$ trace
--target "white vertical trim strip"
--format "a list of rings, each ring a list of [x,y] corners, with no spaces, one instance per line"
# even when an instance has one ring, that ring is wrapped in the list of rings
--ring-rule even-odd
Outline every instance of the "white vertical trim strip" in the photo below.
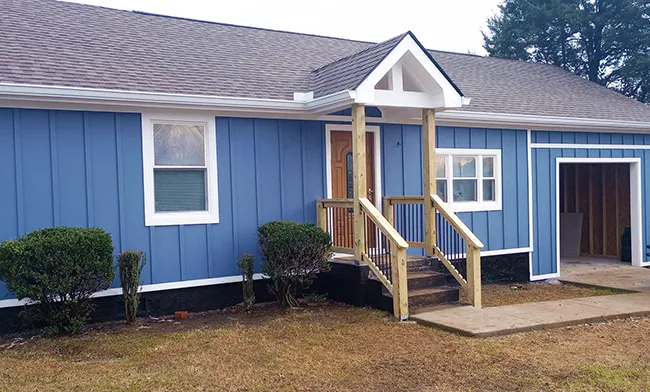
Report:
[[[535,251],[534,244],[534,223],[533,196],[533,189],[532,166],[532,150],[531,146],[532,142],[532,132],[529,128],[527,131],[527,158],[528,186],[529,222],[529,246],[531,249],[529,256],[529,276],[532,281],[533,279],[533,252]]]
[[[632,253],[632,265],[637,266],[641,266],[650,265],[650,263],[644,261],[643,256],[644,254],[642,216],[643,212],[642,208],[643,204],[642,197],[642,190],[643,184],[642,179],[641,158],[636,158],[639,159],[637,163],[630,164],[630,195],[631,199],[630,203],[631,225],[633,229],[631,241]]]

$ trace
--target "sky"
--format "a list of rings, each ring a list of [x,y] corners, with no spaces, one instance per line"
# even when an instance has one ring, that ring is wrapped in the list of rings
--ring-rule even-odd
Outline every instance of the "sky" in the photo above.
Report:
[[[210,21],[329,36],[375,42],[379,42],[411,30],[426,48],[464,53],[485,54],[481,31],[486,29],[486,20],[495,13],[501,0],[331,0],[324,1],[294,0],[110,0],[72,0],[75,2]]]

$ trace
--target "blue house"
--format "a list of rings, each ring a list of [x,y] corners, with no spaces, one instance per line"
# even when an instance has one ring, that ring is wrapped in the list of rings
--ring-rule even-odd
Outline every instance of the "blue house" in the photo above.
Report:
[[[47,0],[3,2],[0,36],[0,241],[53,225],[100,227],[110,232],[117,252],[135,248],[148,254],[142,289],[146,293],[163,293],[229,284],[239,290],[240,273],[235,261],[244,253],[257,254],[257,226],[276,219],[316,223],[332,234],[338,262],[351,268],[368,267],[393,298],[395,315],[407,318],[410,290],[419,284],[409,276],[409,262],[427,256],[437,259],[469,291],[472,303],[479,307],[481,263],[525,263],[530,281],[562,277],[562,258],[597,257],[626,258],[635,266],[650,265],[643,251],[650,240],[650,107],[552,66],[425,49],[410,31],[380,44],[213,23]],[[0,284],[0,307],[9,308],[22,304]],[[120,294],[119,282],[98,296],[108,297]]]

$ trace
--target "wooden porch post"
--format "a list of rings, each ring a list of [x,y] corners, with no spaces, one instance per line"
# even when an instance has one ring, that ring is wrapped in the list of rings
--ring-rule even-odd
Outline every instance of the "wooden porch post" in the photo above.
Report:
[[[365,235],[364,237],[365,225],[361,205],[358,198],[367,198],[366,157],[366,136],[365,109],[365,105],[352,104],[352,132],[353,168],[354,172],[353,181],[354,213],[354,247],[355,263],[362,263],[362,253],[365,248]]]
[[[437,193],[436,186],[435,141],[436,134],[435,113],[435,109],[423,109],[422,115],[423,175],[424,181],[423,185],[424,201],[425,242],[425,247],[427,256],[434,256],[433,248],[436,244],[437,239],[436,228],[436,214],[431,199],[430,195]]]

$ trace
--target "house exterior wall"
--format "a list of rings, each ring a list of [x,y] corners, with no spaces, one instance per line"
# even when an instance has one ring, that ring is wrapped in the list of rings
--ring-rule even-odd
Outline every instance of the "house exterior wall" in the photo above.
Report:
[[[216,118],[220,224],[146,227],[144,223],[141,118],[140,113],[113,113],[47,110],[0,109],[0,213],[0,241],[22,235],[32,230],[59,225],[102,227],[112,235],[116,253],[130,248],[147,252],[147,264],[142,277],[144,285],[236,276],[240,273],[235,261],[243,253],[257,253],[256,229],[259,224],[276,219],[315,222],[315,199],[325,197],[324,152],[324,124],[319,122],[270,119]],[[0,281],[0,299],[9,298],[4,286]],[[113,287],[120,283],[117,277]]]
[[[0,241],[22,235],[32,230],[59,225],[102,227],[112,235],[116,253],[130,248],[147,252],[148,262],[142,277],[144,285],[170,284],[199,281],[203,284],[215,284],[220,278],[236,280],[240,273],[235,261],[245,252],[257,255],[256,228],[269,220],[283,219],[304,222],[316,222],[315,199],[327,197],[325,143],[326,121],[216,117],[216,143],[219,202],[219,223],[207,225],[161,226],[145,226],[141,127],[143,122],[140,113],[124,113],[0,108],[0,183],[4,185],[0,197]],[[438,148],[497,149],[501,151],[502,210],[463,212],[458,214],[486,245],[484,251],[493,254],[527,252],[531,244],[529,237],[528,156],[527,131],[477,128],[437,127],[437,144]],[[421,127],[415,125],[381,124],[382,195],[422,195],[422,168]],[[0,299],[6,298],[6,290],[0,281]]]
[[[532,194],[534,245],[531,267],[531,277],[535,279],[558,276],[557,243],[557,234],[558,226],[556,210],[557,205],[556,194],[557,184],[556,163],[558,158],[637,158],[641,159],[642,239],[645,244],[650,244],[650,222],[648,222],[647,210],[650,203],[650,135],[622,133],[531,131]]]
[[[437,126],[436,143],[437,148],[476,149],[490,149],[501,150],[503,200],[501,210],[493,211],[459,212],[458,215],[485,245],[484,252],[501,253],[505,250],[510,252],[519,249],[526,253],[530,245],[529,238],[528,168],[527,145],[527,132],[523,130],[473,128]],[[382,134],[383,194],[396,196],[407,195],[423,195],[422,175],[422,135],[420,126],[410,125],[384,124],[381,128]],[[408,250],[421,253],[420,249]]]

